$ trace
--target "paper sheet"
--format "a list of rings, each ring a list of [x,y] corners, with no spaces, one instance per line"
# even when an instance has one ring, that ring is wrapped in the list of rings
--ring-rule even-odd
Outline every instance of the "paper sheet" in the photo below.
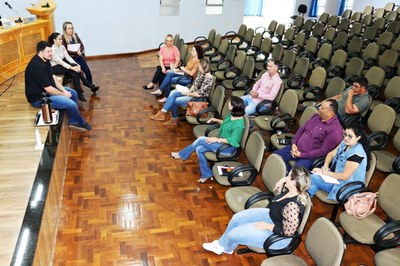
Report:
[[[77,52],[80,48],[81,44],[79,43],[75,44],[68,44],[67,46],[67,50],[73,52]]]
[[[320,174],[313,172],[311,173],[315,174],[321,176],[321,177],[326,183],[339,184],[341,183],[336,179],[326,175]]]

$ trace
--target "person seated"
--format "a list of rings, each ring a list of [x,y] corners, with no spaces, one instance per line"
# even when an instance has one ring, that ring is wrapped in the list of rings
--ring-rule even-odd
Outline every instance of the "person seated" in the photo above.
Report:
[[[200,167],[201,176],[198,180],[199,183],[203,183],[213,177],[212,171],[208,165],[208,161],[205,155],[206,152],[216,152],[221,145],[228,144],[232,147],[226,149],[221,153],[224,155],[229,155],[234,153],[240,146],[240,142],[245,128],[243,115],[245,115],[244,108],[245,108],[243,100],[240,97],[232,96],[228,104],[228,108],[232,113],[228,115],[223,120],[212,118],[207,121],[207,123],[215,122],[221,124],[219,132],[219,137],[206,137],[202,136],[197,138],[194,142],[178,152],[171,152],[171,158],[178,159],[187,160],[193,152],[196,152]]]
[[[99,89],[92,84],[88,82],[81,71],[81,67],[71,58],[67,52],[66,48],[62,44],[62,37],[60,33],[54,32],[49,36],[48,41],[52,46],[53,51],[53,55],[51,60],[51,64],[53,71],[54,75],[61,75],[61,74],[70,76],[72,79],[73,86],[78,95],[78,99],[82,101],[87,101],[83,95],[83,90],[80,83],[81,79],[85,85],[91,88],[92,92],[94,93]]]
[[[68,53],[73,59],[76,63],[80,65],[81,69],[84,73],[88,83],[83,85],[90,87],[95,94],[99,87],[99,86],[94,85],[91,71],[86,61],[84,45],[77,33],[75,33],[73,24],[68,21],[63,23],[63,33],[62,38],[64,47],[66,48]],[[76,50],[71,48],[78,45],[80,47]],[[94,88],[92,89],[90,84],[93,84]]]
[[[330,98],[331,99],[335,99],[338,103],[338,116],[340,120],[347,115],[358,114],[362,113],[368,109],[370,104],[369,99],[367,87],[368,87],[368,80],[364,77],[359,77],[354,80],[353,85],[341,93]]]
[[[309,170],[315,159],[324,156],[338,145],[342,138],[343,130],[337,115],[337,111],[338,105],[336,101],[332,99],[327,100],[322,102],[318,111],[318,114],[313,115],[303,126],[298,129],[290,144],[287,146],[274,152],[282,157],[286,164],[288,172],[291,168],[289,161],[294,160],[295,162],[295,166],[302,166]]]
[[[159,89],[150,93],[154,95],[160,96],[165,89],[165,97],[159,100],[159,102],[165,102],[170,93],[170,85],[178,83],[184,86],[189,85],[196,77],[198,70],[199,60],[203,58],[204,54],[203,49],[199,46],[195,45],[191,51],[191,57],[187,63],[185,68],[184,66],[176,68],[172,71],[168,72],[166,76],[161,84]]]
[[[335,200],[337,192],[341,187],[350,182],[357,181],[365,182],[365,174],[369,167],[369,149],[364,132],[358,124],[354,124],[346,126],[343,136],[343,141],[335,149],[328,153],[325,159],[323,167],[319,168],[315,168],[312,170],[313,174],[311,176],[311,186],[309,190],[309,193],[311,197],[319,190],[323,190],[329,193],[326,199]],[[322,179],[321,174],[331,177],[338,180],[340,184],[327,183]]]
[[[281,183],[275,187],[276,191],[283,191],[273,198],[267,208],[252,208],[244,210],[234,214],[225,231],[219,239],[209,243],[203,243],[203,248],[216,254],[220,255],[223,253],[232,254],[239,245],[245,245],[258,248],[263,248],[265,240],[273,234],[290,237],[294,235],[302,221],[303,216],[308,197],[307,190],[310,186],[310,176],[308,170],[302,167],[294,167],[284,179],[285,184]],[[285,248],[289,244],[291,239],[289,238],[274,243],[270,248],[277,249]]]
[[[58,79],[54,74],[50,62],[52,58],[53,54],[52,46],[47,41],[41,41],[37,43],[36,48],[37,53],[29,62],[25,70],[25,94],[28,101],[33,107],[37,108],[41,107],[40,99],[43,93],[46,93],[50,95],[51,104],[52,108],[59,109],[65,109],[68,115],[69,121],[69,127],[76,130],[83,131],[91,130],[92,128],[82,117],[78,109],[78,97],[76,91],[73,90],[67,87],[63,87]]]
[[[174,69],[179,66],[180,62],[180,53],[177,47],[173,43],[173,34],[168,34],[165,39],[165,45],[160,48],[159,55],[159,61],[160,65],[157,67],[153,77],[149,84],[143,86],[143,89],[148,90],[153,89],[155,84],[161,85],[164,79],[166,74],[172,69]]]
[[[252,115],[256,112],[256,108],[259,102],[263,100],[268,100],[273,101],[278,94],[282,83],[282,81],[278,73],[280,62],[274,59],[268,60],[267,70],[258,81],[254,84],[252,89],[249,94],[241,97],[244,101],[246,105],[245,111],[248,116]]]
[[[165,121],[166,113],[171,110],[172,115],[170,120],[164,123],[164,125],[169,126],[171,125],[174,126],[178,125],[178,106],[186,106],[189,101],[194,97],[208,98],[210,94],[213,83],[213,78],[210,72],[210,62],[206,59],[201,59],[199,66],[199,72],[194,82],[189,91],[185,93],[181,92],[176,89],[172,91],[168,97],[166,102],[161,110],[157,114],[153,115],[150,119],[160,121]]]

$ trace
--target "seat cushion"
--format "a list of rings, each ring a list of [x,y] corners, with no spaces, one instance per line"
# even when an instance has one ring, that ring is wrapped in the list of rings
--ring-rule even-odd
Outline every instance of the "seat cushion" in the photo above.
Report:
[[[331,200],[327,199],[328,194],[327,192],[322,190],[318,190],[315,194],[316,197],[323,202],[329,204],[338,204],[338,202],[334,200]]]
[[[247,200],[253,195],[259,192],[261,192],[261,189],[251,186],[245,186],[243,187],[235,187],[228,189],[225,193],[225,198],[228,205],[233,212],[240,212],[238,211],[244,210],[244,206]],[[265,202],[266,201],[262,201],[257,203],[252,206],[253,207],[265,208],[267,206]]]
[[[262,262],[261,266],[276,266],[289,265],[294,266],[292,265],[306,266],[307,264],[301,258],[296,256],[297,255],[280,255],[282,256],[278,256],[272,257],[267,259]]]
[[[230,184],[227,178],[227,176],[219,175],[218,172],[218,166],[231,166],[236,167],[243,164],[237,162],[233,162],[230,161],[226,162],[219,162],[215,163],[212,169],[213,175],[215,180],[220,184],[226,186],[230,186]],[[242,177],[238,177],[236,178],[240,178]],[[208,154],[207,152],[206,155]]]
[[[341,225],[345,231],[349,235],[358,242],[365,244],[370,244],[368,245],[374,244],[373,238],[378,229],[385,225],[385,222],[376,215],[372,214],[362,219],[357,219],[353,216],[346,213],[347,212],[342,212],[339,217],[339,220]]]
[[[271,131],[272,129],[270,125],[270,122],[273,116],[271,115],[260,115],[262,116],[258,116],[254,119],[255,123],[260,129],[268,131]]]
[[[387,173],[393,172],[393,170],[392,166],[393,162],[396,158],[396,156],[386,151],[380,150],[373,151],[377,157],[377,163],[376,168],[380,171]]]
[[[378,266],[396,265],[400,265],[400,248],[391,248],[393,249],[389,249],[381,251],[377,253],[376,254],[374,258],[375,265]]]
[[[205,133],[207,129],[210,125],[211,124],[202,124],[198,125],[193,128],[193,132],[196,138],[200,137],[201,136],[205,136]],[[209,137],[218,137],[219,133],[219,131],[217,128],[209,133]]]

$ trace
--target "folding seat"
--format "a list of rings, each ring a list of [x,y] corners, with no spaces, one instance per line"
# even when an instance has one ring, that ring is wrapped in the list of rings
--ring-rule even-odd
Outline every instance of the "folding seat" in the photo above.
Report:
[[[398,191],[400,184],[400,175],[396,174],[389,174],[383,181],[378,191],[377,200],[377,204],[388,219],[382,220],[375,212],[362,219],[358,219],[353,216],[346,213],[347,212],[342,212],[339,217],[340,224],[345,232],[345,242],[349,240],[349,237],[361,244],[372,245],[377,249],[394,245],[399,244],[400,218],[400,194]],[[344,204],[345,200],[341,203]]]
[[[336,29],[338,33],[342,31],[348,32],[349,30],[350,25],[350,21],[351,20],[343,18],[345,19],[341,19],[337,28]]]
[[[281,79],[285,79],[288,77],[292,70],[294,66],[296,58],[296,54],[291,50],[289,50],[285,52],[283,57],[281,61],[281,66],[279,69],[279,74],[281,78]]]
[[[244,64],[242,69],[237,68],[229,69],[225,72],[225,78],[222,82],[222,86],[226,89],[230,90],[235,89],[243,89],[247,86],[249,85],[253,78],[255,65],[254,59],[251,57],[247,57]]]
[[[329,13],[323,12],[325,13],[322,13],[318,19],[317,23],[318,22],[320,22],[325,25],[327,24],[329,17],[330,16]]]
[[[323,266],[321,265],[338,266],[342,265],[344,255],[346,247],[340,233],[334,224],[324,217],[320,217],[312,224],[305,239],[305,244],[306,250],[316,265]],[[301,258],[291,252],[286,255],[269,257],[261,263],[261,266],[292,265],[290,266],[303,265],[307,265],[307,263]]]
[[[337,192],[336,196],[336,200],[326,199],[329,193],[323,190],[319,190],[313,195],[322,202],[333,206],[330,219],[333,222],[335,222],[338,211],[340,207],[340,201],[344,196],[351,191],[357,191],[357,189],[368,187],[371,180],[376,167],[377,160],[375,155],[371,152],[369,159],[369,168],[365,174],[365,182],[361,183],[357,181],[347,183],[344,187]]]
[[[274,34],[276,30],[278,23],[277,21],[273,20],[269,23],[269,24],[268,28],[262,33],[262,37],[265,38],[272,38],[272,37]]]
[[[277,27],[277,28],[274,35],[271,37],[273,45],[274,44],[279,43],[282,39],[283,36],[285,32],[285,25],[283,24],[279,24]]]
[[[368,81],[368,85],[367,89],[372,98],[375,99],[379,96],[380,96],[382,84],[385,77],[385,71],[377,66],[373,66],[365,73],[365,77]]]
[[[296,36],[294,40],[293,46],[292,44],[288,49],[288,50],[292,50],[297,54],[299,54],[304,48],[304,47],[306,40],[306,36],[304,32],[299,32]]]
[[[400,265],[400,248],[396,247],[390,248],[384,247],[388,249],[385,249],[380,251],[375,254],[374,258],[374,262],[376,266],[398,265]]]
[[[238,50],[244,50],[248,47],[251,46],[254,36],[254,29],[250,28],[248,28],[246,32],[244,37],[238,42],[235,45],[237,46]]]
[[[216,32],[216,30],[215,29],[211,29],[208,35],[208,37],[203,36],[199,36],[195,38],[194,43],[196,45],[202,46],[204,48],[202,49],[207,49],[208,46],[212,45],[213,42],[215,38]]]
[[[399,174],[400,174],[400,158],[399,154],[400,150],[400,129],[398,129],[396,134],[394,135],[393,140],[392,142],[395,149],[395,153],[384,150],[376,150],[372,152],[376,155],[378,161],[377,165],[377,169],[382,172],[387,173],[391,173],[395,172]]]
[[[265,147],[264,139],[258,131],[253,131],[248,138],[247,143],[245,140],[244,152],[248,162],[248,164],[243,164],[234,160],[227,160],[216,162],[212,168],[213,175],[215,180],[221,185],[228,186],[247,186],[253,183],[256,178],[258,173],[260,170],[263,159]],[[219,167],[235,167],[227,176],[221,174],[218,170]],[[209,152],[205,153],[209,155]],[[248,119],[246,115],[246,119]]]
[[[351,40],[347,47],[347,51],[348,59],[349,60],[354,57],[360,57],[363,45],[363,41],[361,37],[354,36]]]
[[[213,73],[219,70],[223,71],[232,65],[237,50],[236,46],[232,44],[228,46],[228,49],[224,55],[223,50],[225,50],[226,43],[227,41],[229,45],[229,40],[224,39],[221,43],[222,46],[221,49],[220,53],[215,53],[209,57],[210,63],[210,69],[212,73]]]
[[[310,63],[309,59],[304,57],[305,58],[298,58],[294,68],[293,67],[293,71],[289,74],[289,76],[287,80],[284,79],[283,81],[285,84],[285,88],[290,88],[288,87],[294,88],[298,88],[302,87],[308,73]]]
[[[286,165],[282,158],[276,154],[269,155],[264,164],[261,175],[262,180],[269,193],[273,192],[275,185],[281,178],[285,177],[287,173]],[[245,209],[245,205],[249,198],[262,192],[260,188],[255,186],[246,186],[230,187],[225,193],[225,197],[228,207],[235,213],[236,213]],[[251,206],[253,208],[265,208],[268,204],[268,200],[261,200]]]
[[[369,5],[366,5],[364,9],[362,15],[372,15],[373,11],[374,11],[374,7]]]
[[[332,28],[327,28],[319,43],[320,48],[322,44],[327,43],[332,44],[336,37],[336,29],[331,27]]]
[[[346,19],[350,20],[352,14],[352,10],[351,9],[347,9],[345,10],[344,10],[341,16],[341,20]]]
[[[295,115],[297,110],[298,102],[298,98],[297,93],[293,90],[290,89],[285,91],[279,104],[279,115],[262,115],[255,117],[254,121],[258,128],[266,131],[275,132],[279,130],[283,132],[287,132],[291,131],[294,125],[295,121]]]
[[[326,44],[322,44],[322,45],[318,51],[316,58],[317,59],[314,59],[310,65],[310,69],[316,68],[318,66],[325,68],[329,62],[330,59],[332,55],[332,45],[328,43],[324,43]]]
[[[343,74],[344,68],[346,64],[347,58],[347,54],[345,51],[341,50],[336,50],[331,58],[330,63],[329,61],[329,66],[327,70],[327,77],[330,78],[337,76],[341,77]]]
[[[325,85],[326,77],[326,70],[322,67],[316,67],[312,72],[307,84],[306,83],[303,87],[296,89],[292,88],[288,87],[291,89],[294,89],[297,94],[298,94],[299,100],[301,102],[302,102],[307,98],[308,100],[312,99],[318,101],[322,97],[323,93],[323,89]]]
[[[264,66],[266,62],[267,62],[272,49],[272,40],[269,38],[265,38],[262,42],[261,46],[259,51],[254,54],[253,57],[255,61],[255,68],[256,72],[260,72],[260,71],[264,70]]]
[[[226,79],[232,79],[240,75],[241,71],[243,70],[244,64],[246,60],[246,55],[244,51],[237,51],[237,52],[233,60],[233,64],[227,68],[226,68],[222,70],[218,69],[214,74],[217,79],[218,82],[221,82]]]
[[[287,29],[283,37],[283,38],[280,42],[281,45],[286,49],[292,45],[295,37],[295,29],[292,27],[291,27]]]
[[[328,84],[324,92],[325,96],[325,100],[339,94],[346,88],[346,84],[344,80],[339,77],[335,77],[333,78],[326,83]],[[318,100],[314,99],[314,96],[310,99],[308,99],[307,93],[305,99],[305,101],[301,104],[304,106],[314,106],[318,104]]]
[[[394,39],[394,36],[392,32],[386,31],[379,36],[376,42],[376,43],[379,47],[379,53],[381,54],[391,47],[392,43]]]
[[[295,134],[290,132],[280,132],[280,134],[276,133],[272,134],[270,138],[270,146],[273,150],[277,150],[286,147],[284,146],[288,146],[279,142],[279,139],[286,138],[286,139],[293,138]],[[307,106],[303,111],[298,123],[298,128],[301,128],[314,114],[318,113],[318,110],[313,106]],[[272,186],[271,190],[271,192],[273,188]],[[285,169],[286,171],[286,166]]]
[[[333,51],[339,50],[340,49],[345,50],[347,46],[348,39],[348,35],[347,32],[343,31],[342,31],[338,33],[334,41],[333,42],[332,47],[333,45]]]
[[[360,12],[354,12],[352,15],[350,21],[351,19],[352,24],[356,23],[354,22],[359,22],[361,21],[362,13]]]
[[[299,57],[303,57],[307,58],[311,61],[314,59],[318,48],[318,39],[314,37],[312,37],[307,40],[304,50],[299,54]]]
[[[344,80],[348,86],[352,85],[354,79],[362,75],[362,72],[364,68],[364,61],[357,57],[354,57],[347,63],[344,75]]]
[[[331,27],[336,28],[338,26],[340,18],[339,17],[335,15],[331,15],[328,20],[326,24],[326,27]]]
[[[379,55],[379,46],[375,43],[371,43],[367,45],[367,46],[363,51],[361,58],[363,59],[364,63],[364,69],[369,69],[377,64],[377,60]]]
[[[252,45],[247,47],[245,50],[247,56],[253,57],[255,53],[259,51],[261,47],[262,41],[262,34],[260,33],[256,33],[253,39],[253,41]]]

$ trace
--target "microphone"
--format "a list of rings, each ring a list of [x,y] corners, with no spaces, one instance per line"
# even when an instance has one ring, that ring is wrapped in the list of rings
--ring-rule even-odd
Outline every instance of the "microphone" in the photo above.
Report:
[[[5,5],[8,6],[9,10],[10,9],[17,14],[18,18],[18,19],[14,21],[17,23],[21,23],[23,22],[18,12],[12,8],[12,6],[7,2],[5,2]]]
[[[50,6],[48,2],[47,1],[46,5],[43,5],[40,7],[45,8],[49,8]]]

